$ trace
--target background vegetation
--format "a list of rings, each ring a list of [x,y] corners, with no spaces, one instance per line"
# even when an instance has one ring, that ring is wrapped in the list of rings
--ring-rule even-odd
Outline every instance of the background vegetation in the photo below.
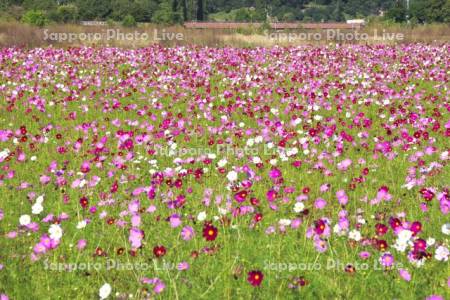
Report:
[[[407,10],[406,0],[213,0],[69,0],[0,0],[0,17],[4,19],[15,19],[34,25],[43,26],[50,22],[61,23],[72,23],[82,20],[97,20],[123,23],[128,25],[137,22],[149,22],[161,24],[174,24],[186,21],[241,21],[245,22],[286,21],[320,22],[333,21],[343,21],[354,18],[379,17],[397,22],[427,23],[442,22],[450,22],[450,0],[410,0],[410,6]]]

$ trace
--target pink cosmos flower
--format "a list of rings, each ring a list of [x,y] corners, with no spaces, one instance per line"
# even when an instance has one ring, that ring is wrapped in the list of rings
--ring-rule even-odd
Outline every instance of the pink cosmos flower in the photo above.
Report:
[[[141,218],[140,215],[136,214],[131,217],[131,225],[134,227],[139,227],[141,222]]]
[[[394,263],[394,258],[391,254],[387,252],[388,253],[384,253],[380,258],[380,264],[385,267],[391,267]]]
[[[324,199],[320,198],[317,198],[315,202],[315,208],[319,209],[323,209],[327,204],[327,203]]]
[[[143,233],[143,231],[138,228],[131,228],[130,231],[129,240],[131,244],[132,248],[136,249],[141,247],[142,243]]]
[[[277,168],[272,168],[269,173],[270,178],[272,179],[276,179],[282,176],[281,171]]]
[[[86,247],[87,243],[87,241],[83,239],[82,239],[77,242],[77,246],[78,250],[82,250]]]
[[[321,253],[326,251],[328,247],[327,242],[317,237],[318,238],[314,238],[314,246],[317,251]]]
[[[338,163],[337,168],[338,166],[338,170],[342,171],[346,171],[350,166],[352,164],[352,160],[347,158],[348,159],[343,160],[342,162]]]
[[[178,214],[174,214],[169,217],[170,225],[173,228],[175,228],[181,225],[182,222],[180,216]]]
[[[182,262],[178,264],[177,269],[181,271],[188,270],[190,266],[189,267],[189,263],[185,262]]]
[[[346,205],[348,201],[348,197],[345,192],[344,190],[340,190],[336,192],[336,195],[338,199],[338,202],[342,205]]]
[[[399,273],[402,278],[406,281],[410,281],[411,280],[411,276],[409,272],[407,270],[403,269],[399,269]]]
[[[193,228],[189,226],[184,226],[181,232],[181,237],[182,235],[183,240],[188,241],[192,239],[195,236],[195,232]]]
[[[163,281],[158,278],[142,278],[141,281],[142,283],[147,284],[153,285],[153,291],[157,294],[161,293],[165,288],[165,285]]]

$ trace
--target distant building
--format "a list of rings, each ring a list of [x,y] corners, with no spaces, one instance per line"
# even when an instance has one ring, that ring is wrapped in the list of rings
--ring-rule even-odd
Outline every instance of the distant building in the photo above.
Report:
[[[336,22],[332,23],[310,23],[288,22],[271,22],[270,27],[275,30],[296,29],[318,30],[339,29],[347,30],[354,29],[359,29],[364,25],[360,23],[340,23]],[[262,23],[229,22],[185,22],[184,25],[186,28],[193,29],[230,29],[249,28],[250,26],[258,28],[262,26]]]
[[[347,24],[358,25],[365,25],[365,20],[363,19],[350,19],[352,20],[347,20],[346,22]]]
[[[84,26],[106,26],[107,24],[107,22],[103,21],[80,21],[80,24]]]

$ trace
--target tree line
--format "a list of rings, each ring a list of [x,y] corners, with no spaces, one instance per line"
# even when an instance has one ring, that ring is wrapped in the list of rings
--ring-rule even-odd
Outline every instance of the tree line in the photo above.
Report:
[[[227,21],[254,22],[277,21],[308,21],[312,22],[343,21],[349,19],[376,16],[397,22],[431,23],[436,22],[450,22],[450,0],[410,0],[407,7],[407,0],[0,0],[0,11],[2,17],[14,18],[37,25],[44,25],[49,22],[69,23],[84,20],[98,20],[116,22],[121,22],[125,25],[133,26],[138,22],[148,22],[166,24],[181,23],[187,21]]]

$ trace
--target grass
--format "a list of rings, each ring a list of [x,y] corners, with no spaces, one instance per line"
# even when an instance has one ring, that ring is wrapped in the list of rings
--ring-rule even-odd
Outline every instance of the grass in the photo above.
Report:
[[[33,27],[12,21],[0,22],[0,46],[4,47],[17,46],[25,46],[30,48],[52,46],[65,48],[75,46],[105,46],[127,48],[137,48],[149,46],[153,44],[160,44],[167,47],[181,45],[194,45],[216,47],[270,47],[276,45],[287,46],[313,44],[318,45],[325,45],[337,42],[344,44],[380,44],[433,43],[444,43],[450,41],[449,24],[434,24],[410,26],[408,25],[373,22],[358,33],[368,35],[368,39],[346,39],[336,40],[336,38],[327,37],[327,31],[289,30],[278,32],[279,38],[275,39],[270,38],[270,31],[266,33],[257,28],[229,30],[205,29],[188,29],[179,25],[167,26],[151,24],[142,24],[137,28],[127,28],[119,26],[83,26],[71,24],[55,24],[42,28]],[[52,33],[67,33],[92,35],[92,39],[84,38],[78,38],[74,41],[62,40],[56,40],[52,37],[46,36],[46,31],[48,35]],[[136,32],[140,34],[139,38],[128,40],[121,38],[105,39],[107,30],[119,31],[122,35]],[[392,41],[388,39],[382,40],[375,40],[375,30],[379,37],[384,32],[388,34],[403,34],[403,39]],[[163,32],[171,34],[180,34],[181,39],[169,38],[162,38]],[[301,37],[312,33],[320,33],[322,39],[308,38]],[[103,38],[95,39],[93,34],[104,34]],[[147,34],[147,38],[141,39],[142,34]],[[343,34],[352,32],[340,30]],[[290,33],[294,38],[288,39]]]

